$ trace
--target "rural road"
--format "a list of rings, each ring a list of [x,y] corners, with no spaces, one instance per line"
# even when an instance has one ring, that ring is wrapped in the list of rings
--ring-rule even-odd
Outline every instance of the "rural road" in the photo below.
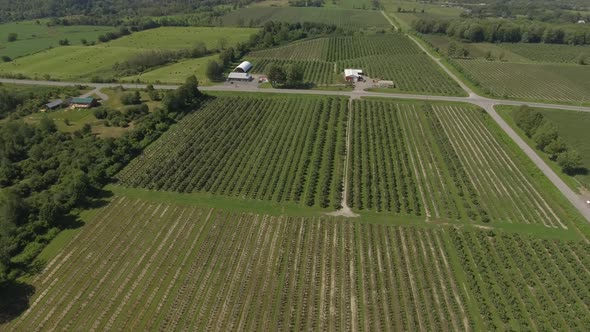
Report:
[[[481,107],[487,111],[493,119],[502,129],[522,150],[584,217],[590,222],[590,208],[583,197],[575,193],[537,154],[499,115],[494,108],[495,105],[511,105],[515,106],[524,105],[542,108],[551,108],[584,112],[590,112],[590,107],[586,107],[507,100],[492,99],[480,96],[475,93],[441,63],[439,59],[435,58],[414,39],[410,36],[419,47],[427,54],[468,93],[468,97],[385,93],[364,91],[332,91],[285,89],[261,89],[257,87],[250,87],[227,85],[201,87],[200,90],[207,91],[246,92],[262,93],[332,95],[344,96],[352,98],[374,97],[419,100],[461,102],[470,103]],[[105,100],[109,98],[101,93],[100,89],[117,87],[145,89],[147,85],[141,84],[95,83],[65,82],[30,80],[0,79],[0,83],[7,83],[29,85],[58,86],[70,86],[83,85],[95,88],[86,95],[95,94]],[[153,85],[156,90],[172,90],[177,89],[179,85]]]

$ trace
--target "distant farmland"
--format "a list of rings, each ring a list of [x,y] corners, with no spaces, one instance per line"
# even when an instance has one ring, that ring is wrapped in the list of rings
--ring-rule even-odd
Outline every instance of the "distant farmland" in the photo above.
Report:
[[[590,323],[590,271],[584,267],[590,265],[590,246],[585,243],[534,239],[526,236],[485,231],[463,231],[449,226],[427,227],[375,225],[325,217],[300,218],[248,213],[230,213],[219,210],[116,197],[61,251],[33,281],[36,291],[26,312],[3,328],[10,330],[146,330],[277,331],[288,330],[373,331],[394,330],[427,331],[488,330],[502,329],[525,330],[584,330]]]
[[[387,29],[391,29],[391,25],[379,11],[355,10],[332,8],[276,7],[258,7],[254,8],[243,8],[233,11],[222,17],[223,24],[227,26],[260,26],[269,21],[281,21],[293,23],[298,22],[316,22],[320,23],[333,24],[346,30]]]
[[[282,96],[268,97],[219,97],[201,110],[190,115],[168,131],[162,138],[148,147],[143,154],[122,171],[119,178],[122,185],[159,190],[183,192],[206,192],[223,195],[281,202],[288,201],[304,204],[309,206],[336,207],[340,205],[348,101],[344,98],[329,97]]]

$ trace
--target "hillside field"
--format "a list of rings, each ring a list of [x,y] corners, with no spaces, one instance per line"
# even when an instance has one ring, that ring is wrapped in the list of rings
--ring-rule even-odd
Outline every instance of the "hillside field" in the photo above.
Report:
[[[362,36],[356,36],[321,38],[298,42],[274,48],[252,52],[245,57],[254,64],[253,71],[257,73],[266,73],[269,65],[274,63],[285,64],[299,63],[305,70],[304,80],[319,84],[342,83],[344,80],[342,76],[345,68],[360,68],[372,79],[380,79],[391,80],[396,84],[396,88],[388,91],[407,93],[461,95],[465,92],[407,37],[400,34],[393,33]]]
[[[112,27],[100,26],[55,26],[47,27],[47,20],[40,20],[38,24],[36,21],[25,21],[21,22],[0,24],[0,55],[9,57],[13,59],[36,53],[54,47],[59,47],[59,40],[68,39],[71,45],[81,45],[81,39],[85,38],[88,42],[97,41],[99,35],[116,30]],[[18,39],[13,42],[7,42],[7,36],[11,33],[18,33]]]
[[[409,330],[413,331],[454,330],[584,330],[590,323],[590,292],[586,286],[590,283],[590,247],[587,243],[536,239],[526,236],[489,230],[463,231],[450,226],[427,227],[366,224],[328,217],[302,218],[231,212],[215,209],[119,197],[115,197],[53,258],[32,282],[36,290],[28,310],[4,327],[10,330],[183,330],[334,330]]]
[[[124,82],[133,82],[138,79],[143,83],[156,83],[177,84],[181,84],[185,82],[187,75],[194,75],[198,78],[199,84],[205,86],[211,84],[206,75],[206,67],[208,62],[219,58],[218,54],[200,58],[184,60],[148,71],[139,75],[129,76],[119,79]]]
[[[309,206],[338,207],[341,201],[341,195],[346,122],[347,118],[347,100],[343,98],[290,96],[256,97],[243,96],[239,97],[219,97],[207,104],[205,108],[186,117],[125,168],[118,176],[122,185],[156,190],[186,192],[206,192],[223,195],[281,202],[295,202]]]

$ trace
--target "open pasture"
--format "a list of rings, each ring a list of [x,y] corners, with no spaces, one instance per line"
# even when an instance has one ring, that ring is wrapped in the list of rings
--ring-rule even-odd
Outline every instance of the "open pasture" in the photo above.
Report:
[[[206,67],[209,61],[216,60],[220,57],[217,55],[206,56],[206,57],[184,60],[148,71],[139,75],[129,76],[119,79],[124,82],[133,82],[138,79],[143,83],[154,83],[181,84],[185,82],[187,76],[194,75],[198,78],[200,85],[210,85],[211,82],[208,79],[206,75]]]
[[[428,220],[461,220],[529,224],[536,224],[550,228],[569,229],[577,216],[568,204],[553,191],[549,191],[550,186],[547,179],[531,171],[533,165],[518,151],[511,149],[505,138],[496,129],[487,115],[483,111],[463,106],[441,105],[431,106],[416,104],[366,100],[354,102],[352,113],[352,137],[348,179],[349,185],[348,204],[354,209],[363,209],[423,216]]]
[[[43,19],[38,23],[35,21],[28,21],[0,24],[0,56],[7,56],[13,59],[32,54],[54,47],[59,47],[59,41],[67,38],[71,45],[82,45],[81,40],[85,38],[88,42],[97,41],[98,36],[114,30],[114,27],[98,26],[54,26],[48,27]],[[7,42],[7,36],[11,33],[17,33],[18,37],[16,41],[12,42]]]
[[[224,26],[245,26],[249,27],[256,26],[260,26],[269,21],[280,21],[293,23],[300,22],[316,22],[320,23],[333,24],[346,30],[360,30],[391,29],[391,25],[379,11],[352,10],[335,8],[287,7],[257,7],[253,8],[243,8],[233,11],[222,17]]]
[[[254,71],[264,73],[267,65],[274,62],[279,63],[287,63],[291,61],[300,61],[307,68],[305,77],[315,83],[334,83],[343,81],[342,74],[345,68],[361,68],[370,78],[392,80],[396,85],[396,89],[391,89],[392,92],[422,93],[459,95],[464,94],[459,86],[439,68],[427,55],[423,54],[415,44],[404,35],[394,33],[381,35],[334,37],[313,39],[275,48],[250,53],[247,57],[254,65]]]
[[[208,49],[215,49],[232,46],[239,42],[242,42],[249,39],[250,35],[256,33],[259,29],[250,28],[210,27],[162,27],[158,28],[142,31],[105,43],[103,47],[124,47],[144,49],[184,49],[194,47],[196,43],[203,42]],[[225,45],[222,45],[222,40]]]
[[[444,243],[446,231],[362,224],[328,218],[311,219],[225,212],[218,210],[166,204],[118,197],[92,220],[47,266],[45,272],[34,281],[37,291],[29,310],[7,327],[17,330],[73,329],[78,330],[209,330],[213,331],[246,330],[282,331],[287,329],[345,331],[370,330],[471,330],[477,320],[469,311],[466,294],[459,283]]]
[[[579,103],[590,96],[590,67],[575,65],[508,63],[494,61],[462,60],[452,60],[464,76],[479,86],[485,93],[494,97],[513,98],[536,101],[549,101],[569,103]]]
[[[123,60],[130,56],[140,51],[134,48],[118,47],[84,46],[65,46],[41,52],[34,55],[21,58],[8,63],[0,63],[0,74],[21,74],[30,78],[44,78],[45,74],[55,79],[70,80],[87,79],[95,75],[102,77],[114,76],[112,68],[115,63]]]
[[[280,202],[287,201],[299,203],[309,206],[338,207],[341,202],[341,195],[347,109],[347,99],[331,97],[276,96],[270,97],[244,97],[220,97],[210,102],[202,109],[186,117],[146,150],[120,173],[119,177],[121,185],[159,190],[185,192],[206,192],[223,195]]]

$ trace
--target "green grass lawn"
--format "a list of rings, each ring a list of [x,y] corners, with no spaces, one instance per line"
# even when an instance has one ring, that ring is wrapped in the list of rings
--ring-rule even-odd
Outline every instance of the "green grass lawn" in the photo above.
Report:
[[[159,28],[143,31],[106,43],[104,47],[123,47],[147,49],[184,49],[193,47],[198,42],[204,42],[208,49],[216,49],[225,46],[221,44],[226,43],[226,46],[231,46],[237,43],[246,41],[251,35],[256,33],[260,29],[249,28],[209,27],[163,27]]]
[[[565,140],[569,147],[579,152],[582,158],[584,167],[590,170],[590,131],[587,129],[590,128],[590,113],[564,110],[535,108],[535,110],[543,114],[545,118],[557,125],[559,136]],[[554,162],[548,159],[542,151],[538,153],[564,180],[574,190],[578,190],[581,184],[586,190],[590,190],[590,174],[577,174],[573,178],[563,173],[558,165]],[[518,107],[514,106],[497,106],[499,112],[518,133],[534,148],[534,143],[517,127],[512,119],[512,112]]]
[[[81,45],[81,39],[85,39],[89,42],[97,40],[98,36],[107,32],[115,30],[113,27],[99,26],[58,26],[48,27],[46,19],[38,22],[34,21],[28,21],[0,24],[0,55],[5,55],[13,59],[42,51],[52,47],[59,47],[59,40],[68,39],[71,45]],[[18,37],[17,41],[11,42],[6,41],[9,33],[17,33]]]
[[[0,74],[21,74],[31,78],[44,78],[45,75],[49,75],[51,79],[70,80],[79,80],[88,79],[93,76],[106,77],[110,77],[115,76],[112,68],[115,63],[122,61],[128,57],[139,52],[140,50],[127,47],[80,46],[69,46],[56,48],[42,52],[7,63],[0,64]]]
[[[195,75],[199,81],[200,85],[211,85],[211,84],[206,75],[206,66],[209,61],[218,59],[218,55],[212,55],[206,57],[181,61],[155,69],[139,75],[125,77],[120,80],[134,82],[137,78],[143,83],[162,83],[179,84],[184,83],[188,75]]]

